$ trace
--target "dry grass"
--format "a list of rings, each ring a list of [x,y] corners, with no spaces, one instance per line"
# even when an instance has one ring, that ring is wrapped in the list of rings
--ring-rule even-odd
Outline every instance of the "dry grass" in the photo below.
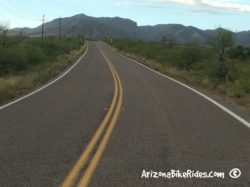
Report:
[[[240,109],[249,113],[250,113],[250,94],[238,97],[234,97],[236,96],[231,94],[233,93],[228,89],[228,85],[214,86],[216,85],[212,84],[209,78],[202,76],[199,80],[199,76],[193,74],[197,73],[196,72],[181,70],[175,67],[167,67],[162,64],[156,62],[152,60],[149,60],[140,56],[132,54],[126,53],[125,53],[114,48],[116,50],[120,53],[121,53],[139,62],[157,71],[169,76],[186,83],[195,87],[202,91],[208,91],[213,95],[219,96],[222,99],[234,105],[239,107]]]
[[[56,60],[52,63],[46,63],[37,65],[27,70],[14,75],[11,75],[11,74],[0,77],[0,103],[4,103],[16,97],[24,94],[32,90],[33,89],[38,87],[47,82],[61,73],[76,61],[80,56],[86,49],[86,45],[80,49],[72,51],[68,54],[58,56]]]

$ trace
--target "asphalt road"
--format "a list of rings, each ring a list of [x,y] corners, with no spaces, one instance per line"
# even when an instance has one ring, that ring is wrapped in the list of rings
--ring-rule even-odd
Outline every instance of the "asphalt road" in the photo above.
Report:
[[[69,186],[83,186],[87,185],[99,187],[138,186],[250,186],[250,129],[212,103],[186,88],[137,64],[115,52],[103,43],[97,42],[89,42],[89,48],[86,54],[75,68],[58,81],[39,92],[19,102],[0,110],[0,186],[26,187]],[[173,169],[183,171],[190,170],[206,172],[214,171],[225,173],[224,179],[219,178],[193,179],[175,178],[146,178],[143,172],[162,172],[166,173]],[[234,168],[240,168],[241,176],[236,179],[229,177],[229,171]]]

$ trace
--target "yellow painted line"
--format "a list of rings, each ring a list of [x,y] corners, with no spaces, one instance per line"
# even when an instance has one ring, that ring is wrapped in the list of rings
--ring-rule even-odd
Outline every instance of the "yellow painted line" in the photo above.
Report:
[[[114,94],[111,105],[105,117],[101,123],[101,124],[97,130],[89,143],[79,159],[76,163],[72,169],[69,174],[63,182],[61,186],[64,187],[70,187],[74,184],[75,180],[79,174],[80,171],[86,163],[86,162],[88,159],[90,154],[94,148],[103,131],[107,124],[114,110],[118,95],[118,83],[116,79],[116,76],[109,64],[109,66],[110,70],[112,74],[114,81]]]
[[[119,89],[119,97],[116,109],[112,118],[109,126],[98,148],[94,156],[85,172],[78,185],[78,187],[86,187],[88,184],[94,172],[94,171],[98,164],[107,144],[113,130],[115,126],[119,116],[121,110],[122,104],[123,94],[123,90],[122,85],[120,79],[113,66],[110,60],[109,59],[101,49],[99,48],[100,51],[109,65],[110,65],[115,74],[118,81]]]

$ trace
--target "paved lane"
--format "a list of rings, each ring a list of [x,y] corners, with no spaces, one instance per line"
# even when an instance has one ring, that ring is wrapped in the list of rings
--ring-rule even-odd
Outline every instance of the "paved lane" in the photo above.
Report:
[[[73,170],[77,172],[66,184],[95,186],[99,187],[138,186],[250,186],[250,129],[210,102],[184,87],[144,68],[120,55],[101,42],[89,42],[89,49],[86,55],[81,61],[70,73],[54,84],[42,91],[20,102],[0,111],[0,183],[4,186],[58,186],[67,181]],[[143,170],[167,172],[173,169],[184,171],[188,169],[208,172],[212,171],[225,172],[225,179],[167,179],[141,178]],[[238,179],[231,179],[228,174],[232,168],[239,168],[243,175]],[[87,160],[78,164],[84,154]],[[103,126],[102,131],[98,131]],[[91,144],[91,148],[87,148]]]
[[[0,182],[1,186],[14,186],[12,187],[23,186],[41,187],[48,186],[59,186],[68,172],[75,163],[102,120],[109,106],[113,96],[113,83],[112,76],[109,69],[101,55],[97,52],[94,44],[89,43],[89,48],[87,54],[75,68],[70,73],[54,84],[40,92],[22,101],[0,111]]]
[[[99,44],[104,51],[113,63],[123,83],[124,89],[124,100],[123,111],[103,157],[91,181],[90,186],[165,186],[169,185],[180,186],[224,186],[233,185],[250,186],[250,130],[245,126],[217,107],[208,101],[187,89],[169,80],[150,71],[119,55],[103,44]],[[184,171],[188,169],[203,171],[218,171],[225,172],[225,179],[145,179],[141,179],[142,172],[144,169],[148,171],[152,170],[166,172],[172,169],[180,170]],[[231,179],[228,175],[229,171],[236,167],[241,169],[242,175],[239,179]]]

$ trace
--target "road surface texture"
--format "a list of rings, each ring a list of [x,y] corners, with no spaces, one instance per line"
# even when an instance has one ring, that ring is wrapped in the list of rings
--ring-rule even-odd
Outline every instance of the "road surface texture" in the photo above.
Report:
[[[9,187],[20,187],[81,186],[107,187],[168,186],[250,186],[250,129],[212,103],[186,88],[170,80],[151,71],[120,55],[101,42],[89,42],[89,47],[86,54],[75,68],[58,81],[39,92],[19,102],[0,110],[0,186]],[[183,171],[191,170],[205,172],[215,171],[225,173],[225,178],[188,179],[180,178],[147,178],[142,174],[150,171],[167,173],[173,169]],[[234,168],[240,168],[241,176],[236,179],[229,177],[229,172]],[[231,173],[234,176],[240,173],[236,171]]]

